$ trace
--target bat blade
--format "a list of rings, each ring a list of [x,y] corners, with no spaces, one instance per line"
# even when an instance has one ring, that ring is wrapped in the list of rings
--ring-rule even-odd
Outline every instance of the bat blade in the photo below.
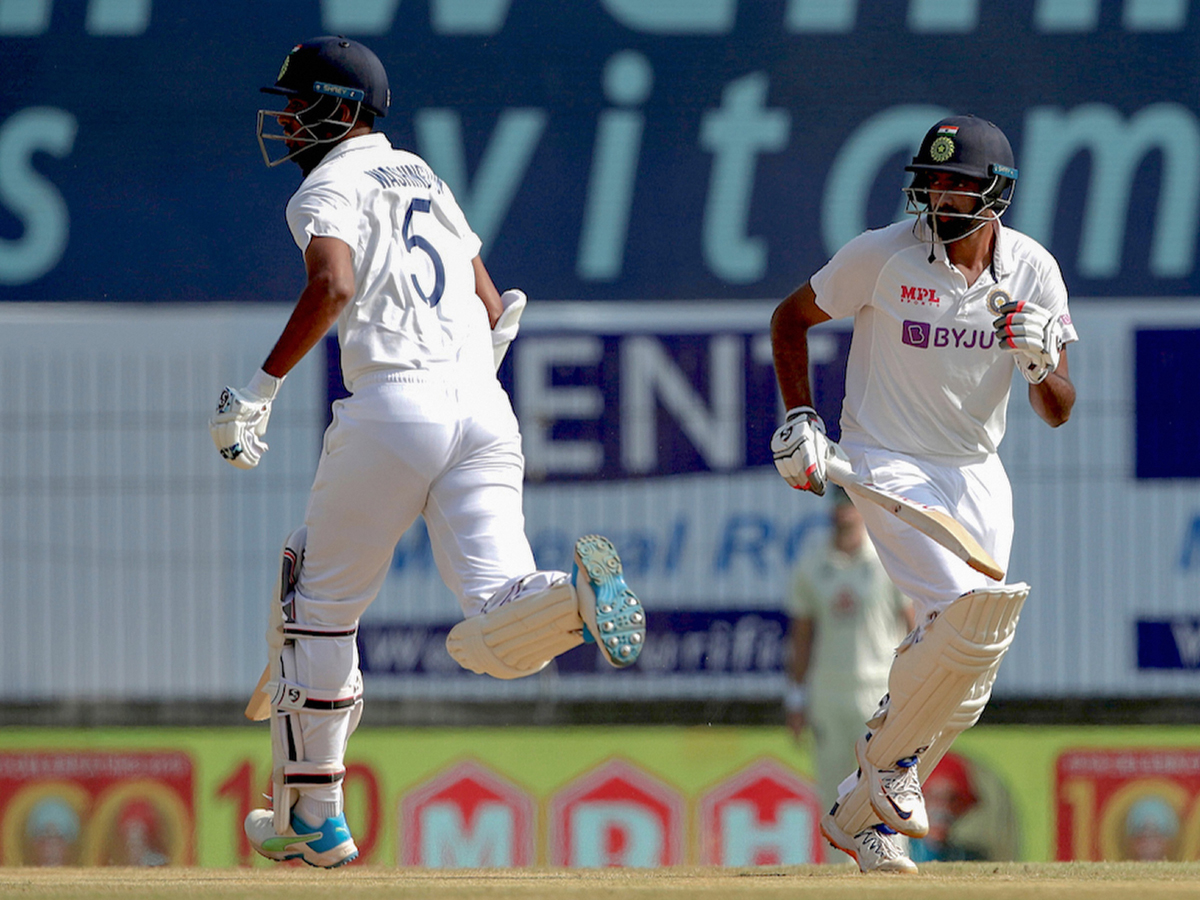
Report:
[[[861,479],[854,475],[847,461],[831,456],[827,462],[827,474],[830,480],[844,488],[848,492],[877,504],[907,523],[956,555],[970,567],[995,580],[1003,581],[1005,573],[962,524],[940,510],[931,508]]]
[[[270,698],[265,689],[270,677],[270,669],[269,664],[264,670],[249,700],[244,712],[245,717],[253,721],[264,721],[270,716]]]

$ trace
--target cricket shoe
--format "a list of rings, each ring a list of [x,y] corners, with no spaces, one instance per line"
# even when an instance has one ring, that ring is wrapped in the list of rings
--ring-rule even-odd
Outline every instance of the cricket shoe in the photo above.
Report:
[[[646,616],[640,601],[628,587],[623,577],[623,568],[615,547],[605,538],[595,534],[579,538],[576,544],[571,580],[576,589],[581,617],[585,624],[585,639],[592,637],[607,661],[615,667],[624,668],[636,662],[646,639]]]
[[[358,857],[358,851],[343,814],[328,819],[319,827],[310,827],[293,812],[288,833],[281,835],[275,831],[273,811],[266,809],[256,809],[249,813],[244,822],[245,833],[254,849],[262,856],[275,861],[299,859],[313,867],[334,868],[347,864]]]
[[[871,764],[867,757],[867,746],[870,735],[865,735],[856,742],[855,750],[862,778],[866,780],[871,807],[884,823],[895,831],[913,838],[923,838],[929,831],[928,815],[918,775],[917,756],[913,756],[897,761],[892,768],[880,769]]]
[[[824,816],[820,823],[820,831],[830,844],[854,858],[863,873],[877,872],[895,874],[917,873],[918,868],[902,848],[895,832],[885,825],[874,825],[863,830],[851,837],[838,826],[834,818],[834,810]]]

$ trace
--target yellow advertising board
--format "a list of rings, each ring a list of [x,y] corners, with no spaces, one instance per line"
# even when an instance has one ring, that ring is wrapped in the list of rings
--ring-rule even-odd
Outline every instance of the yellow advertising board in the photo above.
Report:
[[[797,746],[783,727],[633,727],[402,729],[363,727],[353,738],[347,761],[347,816],[366,864],[448,867],[559,865],[563,866],[790,865],[830,859],[816,829],[819,814],[808,746]],[[265,727],[205,729],[6,729],[0,733],[0,865],[266,865],[249,850],[239,823],[270,789],[269,739]],[[981,726],[965,734],[925,786],[932,821],[930,838],[913,846],[914,859],[1200,859],[1200,727],[1069,728]]]

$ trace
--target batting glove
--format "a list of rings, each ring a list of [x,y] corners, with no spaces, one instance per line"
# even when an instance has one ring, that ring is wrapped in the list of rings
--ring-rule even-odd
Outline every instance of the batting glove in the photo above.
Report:
[[[993,321],[1000,347],[1014,355],[1017,367],[1026,381],[1032,384],[1039,384],[1057,367],[1062,343],[1063,328],[1058,318],[1045,308],[1027,301],[1010,301],[999,308],[999,316]]]
[[[785,424],[776,431],[770,444],[776,468],[789,485],[797,489],[811,491],[818,495],[824,495],[826,484],[826,459],[831,450],[831,443],[826,436],[824,422],[811,406],[803,406],[788,410],[785,417]]]
[[[518,323],[527,302],[526,293],[515,289],[505,290],[500,299],[503,305],[503,311],[492,331],[492,340],[495,368],[498,371],[508,349],[518,332]]]
[[[210,434],[220,455],[234,466],[241,469],[251,469],[257,466],[268,446],[264,440],[273,401],[283,380],[270,375],[260,369],[245,388],[237,389],[226,386],[221,392],[215,414],[209,421]]]

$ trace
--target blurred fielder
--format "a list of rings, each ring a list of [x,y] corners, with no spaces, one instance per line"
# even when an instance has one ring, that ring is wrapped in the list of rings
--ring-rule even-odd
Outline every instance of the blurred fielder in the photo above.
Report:
[[[558,654],[593,639],[609,663],[622,668],[635,662],[645,638],[645,616],[625,581],[613,544],[595,535],[577,541],[573,572],[538,571],[523,529],[523,463],[517,419],[495,373],[516,332],[526,296],[517,290],[498,293],[479,255],[481,246],[448,188],[419,156],[394,148],[373,126],[389,109],[388,76],[375,54],[357,42],[327,35],[298,45],[287,55],[274,86],[262,90],[288,98],[283,111],[259,111],[257,133],[268,166],[292,160],[305,178],[287,206],[287,222],[303,255],[308,280],[276,345],[245,388],[223,390],[210,429],[220,454],[237,468],[254,468],[261,458],[271,405],[286,375],[336,322],[348,398],[334,405],[303,524],[286,539],[268,633],[274,809],[251,811],[244,831],[259,854],[275,860],[298,858],[313,866],[336,867],[358,856],[343,811],[344,752],[362,709],[362,685],[355,638],[359,618],[382,587],[397,541],[420,515],[425,518],[440,575],[459,600],[466,618],[451,631],[446,646],[460,666],[507,680],[536,673]]]
[[[933,125],[909,167],[913,181],[905,190],[914,221],[860,234],[776,308],[772,321],[772,343],[779,388],[788,411],[771,444],[777,468],[792,487],[824,493],[828,455],[847,458],[858,476],[950,514],[1007,570],[1013,531],[1011,488],[997,452],[1004,430],[1014,365],[1027,382],[1031,407],[1053,428],[1067,421],[1075,399],[1065,344],[1077,340],[1058,263],[1038,242],[1000,225],[1018,176],[1009,142],[997,126],[974,116],[952,116]],[[886,695],[855,748],[859,769],[840,784],[838,800],[819,826],[830,843],[854,857],[862,871],[915,872],[895,833],[922,838],[930,828],[920,785],[955,739],[980,717],[1030,587],[993,581],[879,506],[856,501],[882,561],[895,586],[914,601],[917,625],[897,650]],[[823,422],[813,408],[808,372],[808,328],[834,317],[855,317],[838,446],[826,438]]]

